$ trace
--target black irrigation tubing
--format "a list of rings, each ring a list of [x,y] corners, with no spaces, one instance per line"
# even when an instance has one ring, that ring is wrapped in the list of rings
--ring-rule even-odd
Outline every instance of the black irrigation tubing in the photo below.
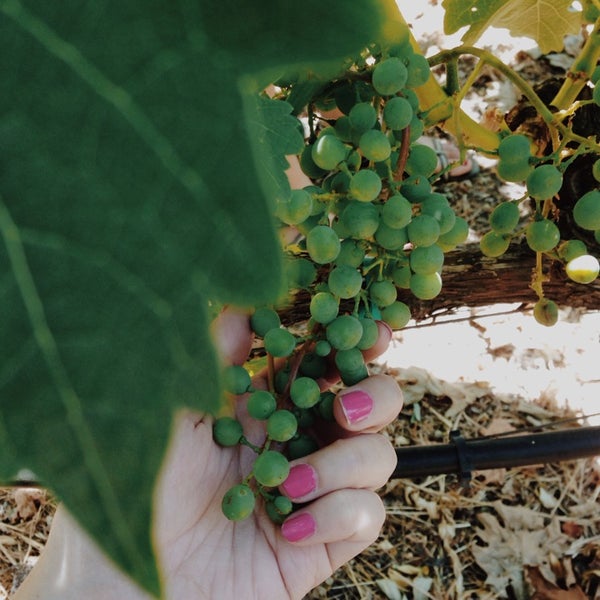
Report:
[[[600,426],[589,426],[546,432],[527,434],[518,434],[507,436],[466,439],[457,431],[452,431],[450,435],[451,442],[447,444],[424,445],[396,448],[398,463],[390,479],[415,478],[444,474],[457,474],[465,484],[470,479],[473,471],[516,467],[535,464],[544,464],[585,458],[600,455]]]

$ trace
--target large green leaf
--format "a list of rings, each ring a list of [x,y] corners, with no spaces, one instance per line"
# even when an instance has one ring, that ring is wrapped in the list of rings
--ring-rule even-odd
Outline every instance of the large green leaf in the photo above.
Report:
[[[306,0],[300,7],[285,0],[272,1],[267,10],[249,1],[154,0],[102,1],[0,0],[0,356],[0,478],[7,479],[20,467],[29,467],[60,496],[80,521],[123,568],[154,595],[160,592],[151,543],[151,493],[169,436],[172,412],[181,406],[210,411],[218,405],[217,361],[209,334],[205,307],[208,300],[246,305],[268,301],[279,293],[282,263],[270,213],[271,195],[286,193],[283,153],[294,150],[295,131],[288,110],[257,100],[256,91],[291,65],[321,64],[359,51],[367,42],[394,34],[394,0]]]
[[[447,34],[451,34],[466,26],[468,28],[462,39],[465,44],[474,44],[488,27],[506,28],[515,36],[529,37],[536,41],[542,52],[561,51],[564,45],[564,36],[570,33],[577,33],[581,24],[581,13],[572,11],[572,0],[443,0],[442,4],[445,10],[444,28]]]

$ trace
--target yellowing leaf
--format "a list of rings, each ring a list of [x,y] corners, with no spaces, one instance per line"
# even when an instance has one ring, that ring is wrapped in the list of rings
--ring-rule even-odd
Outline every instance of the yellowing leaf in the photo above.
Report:
[[[570,10],[572,0],[444,0],[443,6],[446,11],[444,25],[446,33],[452,33],[465,26],[470,27],[461,40],[466,44],[474,44],[488,27],[507,28],[513,36],[529,37],[535,40],[543,53],[562,50],[564,36],[578,31],[581,24],[581,12]]]

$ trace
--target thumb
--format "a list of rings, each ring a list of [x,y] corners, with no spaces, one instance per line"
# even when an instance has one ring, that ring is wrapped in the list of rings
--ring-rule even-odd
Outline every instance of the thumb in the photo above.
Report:
[[[211,332],[215,346],[224,364],[235,364],[240,365],[244,363],[248,357],[252,346],[253,338],[253,334],[250,327],[249,315],[245,312],[232,306],[228,306],[217,316],[211,325]]]

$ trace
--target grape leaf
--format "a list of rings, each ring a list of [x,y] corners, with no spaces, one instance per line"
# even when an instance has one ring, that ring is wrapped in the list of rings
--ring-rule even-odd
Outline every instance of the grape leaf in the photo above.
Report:
[[[562,50],[564,45],[564,36],[571,33],[578,33],[581,23],[581,13],[571,10],[572,0],[443,0],[442,5],[445,9],[444,28],[447,34],[454,33],[464,26],[469,27],[461,40],[466,44],[474,44],[488,27],[507,28],[513,36],[529,37],[535,40],[543,53]]]
[[[219,401],[218,366],[208,326],[207,305],[216,301],[248,305],[268,301],[278,294],[281,281],[281,258],[270,212],[271,194],[281,190],[283,159],[280,154],[294,147],[289,118],[251,96],[293,64],[342,58],[376,39],[394,34],[394,0],[305,1],[293,19],[287,0],[276,0],[263,12],[250,0],[223,2],[158,1],[48,2],[40,0],[0,0],[0,247],[0,478],[6,479],[25,466],[52,489],[115,562],[155,596],[161,592],[151,541],[152,490],[168,441],[173,411],[183,406],[205,411],[215,409]],[[268,121],[274,116],[286,132],[278,139]],[[318,21],[332,23],[324,37]]]

